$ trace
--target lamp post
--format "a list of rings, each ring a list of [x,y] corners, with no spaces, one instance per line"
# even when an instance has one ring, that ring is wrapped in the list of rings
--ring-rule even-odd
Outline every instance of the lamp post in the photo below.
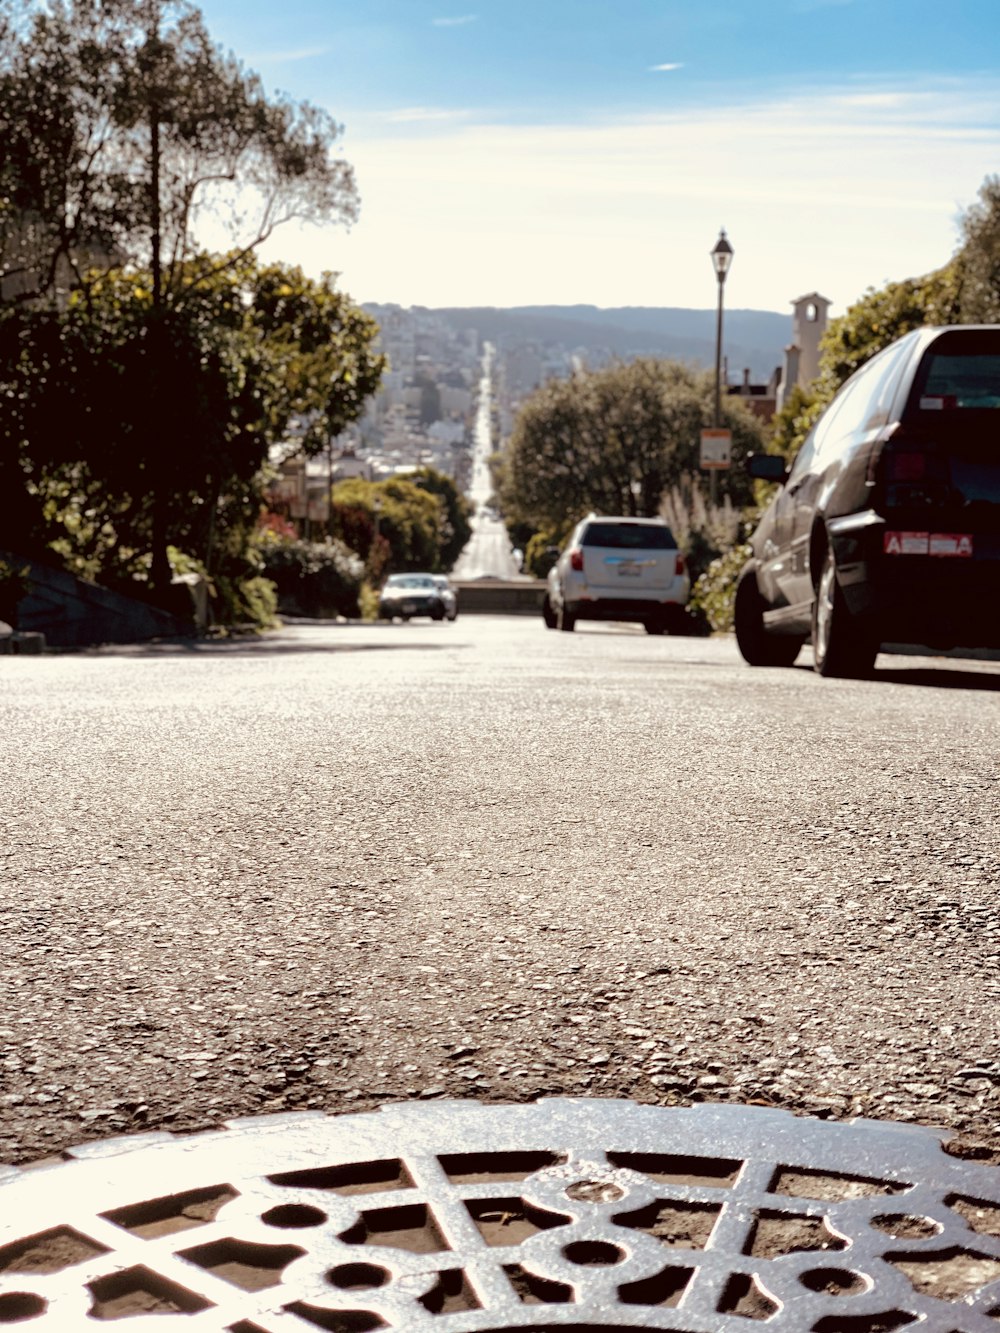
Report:
[[[715,362],[714,405],[714,426],[718,429],[721,425],[721,376],[722,354],[723,302],[724,285],[733,257],[733,249],[727,238],[725,229],[721,229],[718,240],[710,253],[717,280],[718,287]],[[716,476],[714,468],[710,476],[710,502],[714,506],[716,499]]]
[[[724,284],[733,258],[733,250],[723,228],[715,245],[710,253],[717,278],[718,291],[716,335],[714,424],[717,427],[721,426],[721,370]]]

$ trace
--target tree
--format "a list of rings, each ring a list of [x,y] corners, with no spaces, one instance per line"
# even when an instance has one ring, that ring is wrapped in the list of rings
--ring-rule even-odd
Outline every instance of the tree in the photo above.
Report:
[[[417,469],[408,479],[422,489],[438,497],[442,512],[438,567],[449,572],[461,554],[472,535],[471,516],[473,508],[469,501],[461,494],[452,478],[430,467]]]
[[[832,321],[822,340],[818,392],[827,400],[857,370],[879,351],[912,330],[928,325],[951,324],[960,321],[960,273],[958,263],[952,263],[923,277],[890,283],[880,289],[869,288],[841,317]]]
[[[205,352],[201,314],[206,287],[248,255],[282,222],[294,217],[319,222],[351,220],[358,203],[351,168],[332,153],[340,130],[327,114],[304,103],[266,96],[259,78],[212,44],[199,11],[181,0],[54,0],[49,4],[0,0],[0,145],[0,294],[9,301],[64,307],[72,289],[92,302],[97,272],[148,266],[149,298],[141,308],[144,325],[125,336],[125,361],[135,377],[122,385],[127,395],[139,383],[144,391],[145,492],[150,513],[150,583],[164,595],[169,585],[170,496],[177,490],[177,402],[166,395],[181,388],[179,372],[222,363]],[[233,245],[223,256],[199,249],[197,228],[209,212]],[[54,364],[65,366],[70,345],[86,360],[87,351],[68,325],[53,335],[63,344]],[[138,439],[135,422],[120,421],[115,435]],[[222,379],[197,385],[195,393],[215,393]],[[31,410],[28,379],[20,402]],[[328,414],[343,397],[332,393]],[[192,319],[179,312],[193,305]]]
[[[444,572],[448,567],[442,554],[448,548],[449,538],[441,496],[423,486],[418,480],[408,476],[374,482],[353,478],[336,484],[332,490],[335,534],[366,559],[370,575],[376,580],[385,572],[415,571]],[[375,549],[376,512],[379,537],[388,544],[387,560]]]
[[[1000,323],[1000,177],[993,175],[984,180],[977,200],[966,212],[961,222],[962,245],[957,260],[960,282],[959,306],[961,323]]]
[[[261,471],[271,445],[285,438],[292,416],[310,418],[321,442],[359,414],[380,376],[384,359],[372,350],[378,327],[343,294],[335,291],[329,276],[316,283],[283,266],[258,267],[250,255],[189,286],[185,302],[153,311],[151,274],[136,271],[109,273],[70,297],[65,311],[19,307],[0,320],[0,390],[7,406],[0,418],[0,512],[9,545],[28,554],[55,548],[74,571],[115,584],[149,583],[155,555],[165,564],[169,546],[198,558],[212,575],[242,560],[259,511]]]
[[[298,267],[276,264],[258,268],[245,259],[237,266],[238,290],[233,299],[240,302],[261,341],[272,372],[272,430],[280,439],[293,415],[300,425],[299,445],[308,456],[316,456],[362,414],[368,399],[377,391],[388,362],[374,347],[380,332],[376,321],[335,288],[336,276],[325,272],[318,281],[307,278]]]
[[[84,282],[88,268],[139,264],[152,272],[154,305],[180,301],[193,280],[214,272],[220,257],[202,250],[197,227],[210,214],[233,248],[222,262],[256,247],[281,223],[295,217],[317,222],[352,220],[358,200],[350,166],[332,152],[341,130],[327,114],[307,104],[265,95],[260,79],[213,44],[198,10],[181,0],[52,0],[51,4],[0,0],[0,171],[0,274],[7,295],[23,300],[58,296],[60,288]]]
[[[563,530],[588,510],[649,516],[658,513],[663,492],[674,485],[689,493],[703,484],[699,468],[700,430],[713,422],[713,382],[711,376],[676,362],[643,359],[546,383],[527,400],[517,418],[499,479],[505,512],[516,521],[525,521],[540,529]],[[747,453],[761,445],[760,425],[738,404],[724,403],[724,424],[733,431],[733,469],[728,482],[735,503],[749,499],[749,486],[738,464]]]

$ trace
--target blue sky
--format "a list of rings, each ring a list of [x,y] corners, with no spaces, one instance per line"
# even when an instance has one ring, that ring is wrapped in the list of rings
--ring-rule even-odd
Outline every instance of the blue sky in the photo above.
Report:
[[[358,173],[363,215],[353,229],[285,231],[270,244],[269,255],[342,273],[342,285],[358,299],[441,305],[560,303],[709,306],[715,299],[707,251],[724,225],[737,252],[727,286],[727,304],[782,310],[807,290],[821,290],[840,309],[873,285],[927,271],[945,262],[956,246],[958,219],[988,172],[1000,172],[1000,0],[616,0],[455,0],[282,0],[208,0],[201,6],[214,36],[261,73],[269,86],[326,106],[345,126],[344,151]]]

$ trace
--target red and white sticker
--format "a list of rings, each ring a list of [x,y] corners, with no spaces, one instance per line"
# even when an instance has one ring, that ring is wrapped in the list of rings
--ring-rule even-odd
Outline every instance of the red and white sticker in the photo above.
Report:
[[[971,534],[949,533],[931,533],[929,540],[929,554],[933,556],[944,557],[971,558],[973,554],[973,538]]]
[[[902,531],[886,531],[884,535],[884,553],[888,555],[928,555],[930,534],[926,532]]]
[[[886,555],[929,555],[937,557],[971,558],[973,554],[973,535],[965,533],[934,533],[914,531],[886,531],[883,536],[883,550]]]

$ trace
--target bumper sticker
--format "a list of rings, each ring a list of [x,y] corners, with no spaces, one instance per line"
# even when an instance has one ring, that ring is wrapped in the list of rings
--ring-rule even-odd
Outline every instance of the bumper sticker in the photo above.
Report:
[[[935,533],[912,531],[886,531],[883,535],[883,550],[886,555],[928,555],[938,557],[971,558],[973,554],[973,535],[965,533]]]
[[[884,535],[884,553],[890,555],[927,555],[929,550],[929,532],[897,531],[886,531]]]
[[[973,553],[973,539],[971,534],[945,533],[931,533],[929,541],[929,554],[933,556],[970,558]]]

